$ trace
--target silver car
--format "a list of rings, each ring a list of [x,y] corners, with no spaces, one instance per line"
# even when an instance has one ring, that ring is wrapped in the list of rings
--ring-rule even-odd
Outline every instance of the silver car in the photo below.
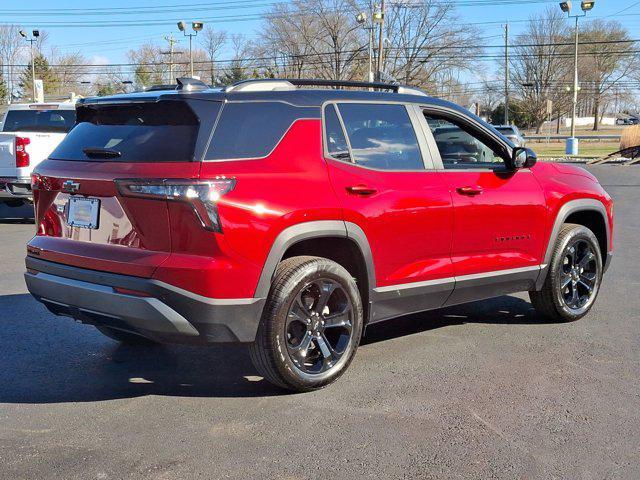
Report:
[[[513,142],[516,147],[524,147],[526,142],[516,126],[514,125],[495,125],[496,130]]]

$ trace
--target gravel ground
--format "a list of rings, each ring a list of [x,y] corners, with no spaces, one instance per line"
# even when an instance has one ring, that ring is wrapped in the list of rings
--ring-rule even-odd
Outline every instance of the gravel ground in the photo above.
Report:
[[[603,166],[590,168],[616,200],[616,254],[593,312],[578,323],[545,324],[531,308],[526,295],[516,295],[393,320],[371,328],[350,369],[337,384],[310,394],[284,394],[257,377],[244,349],[228,347],[203,348],[171,346],[134,349],[120,346],[91,328],[51,315],[28,295],[22,277],[24,244],[33,233],[33,225],[6,221],[0,224],[0,479],[164,479],[217,478],[314,479],[399,478],[424,479],[489,478],[640,479],[640,327],[640,254],[640,167]]]

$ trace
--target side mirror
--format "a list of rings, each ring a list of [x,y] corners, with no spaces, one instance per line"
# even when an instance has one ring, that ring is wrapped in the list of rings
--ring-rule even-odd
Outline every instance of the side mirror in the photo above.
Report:
[[[513,149],[512,160],[513,169],[529,168],[533,167],[537,161],[537,156],[534,151],[528,148],[521,147],[517,147]]]

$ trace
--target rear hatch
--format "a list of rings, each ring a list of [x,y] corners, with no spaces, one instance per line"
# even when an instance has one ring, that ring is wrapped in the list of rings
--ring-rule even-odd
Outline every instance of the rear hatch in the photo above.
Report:
[[[218,102],[185,100],[173,99],[118,103],[89,103],[78,106],[78,123],[48,159],[37,168],[32,180],[39,232],[28,244],[28,254],[47,260],[91,269],[150,278],[156,268],[171,255],[171,239],[167,188],[180,189],[196,181],[199,175],[201,152],[219,107]],[[207,120],[201,121],[198,112],[204,108],[201,104],[206,104]]]

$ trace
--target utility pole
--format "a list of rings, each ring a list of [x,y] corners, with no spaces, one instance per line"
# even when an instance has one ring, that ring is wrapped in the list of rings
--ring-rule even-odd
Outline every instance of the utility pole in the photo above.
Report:
[[[384,32],[384,26],[385,4],[385,0],[381,0],[380,10],[379,17],[379,34],[378,57],[378,63],[377,67],[378,73],[378,81],[382,81],[383,68],[384,64],[383,40]]]
[[[509,25],[507,22],[505,25],[505,76],[504,91],[505,95],[504,104],[504,124],[509,126],[509,42]]]
[[[169,52],[162,52],[162,54],[169,54],[169,79],[168,84],[172,84],[174,80],[174,44],[179,42],[173,38],[173,34],[164,37],[169,44]]]

